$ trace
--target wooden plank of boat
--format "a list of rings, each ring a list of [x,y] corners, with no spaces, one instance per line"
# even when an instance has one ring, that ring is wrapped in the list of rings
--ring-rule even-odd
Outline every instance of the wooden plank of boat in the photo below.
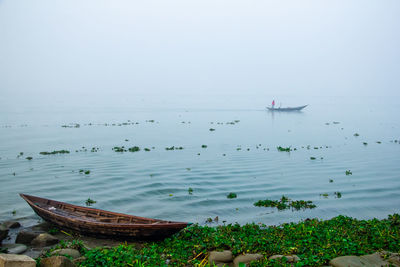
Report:
[[[95,235],[100,237],[129,238],[145,239],[149,238],[154,239],[160,239],[171,235],[190,225],[190,223],[182,222],[167,221],[130,215],[102,210],[93,208],[79,206],[53,200],[24,194],[19,195],[30,205],[34,212],[46,221],[54,224],[61,228],[66,228],[87,235]]]
[[[277,108],[268,107],[266,108],[270,111],[299,111],[306,107],[307,106],[309,105],[305,105],[303,106],[293,107],[279,108],[281,107]]]

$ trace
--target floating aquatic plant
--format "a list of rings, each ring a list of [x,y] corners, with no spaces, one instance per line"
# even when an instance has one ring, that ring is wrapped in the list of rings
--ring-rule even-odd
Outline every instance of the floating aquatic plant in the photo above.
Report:
[[[343,195],[339,192],[334,192],[334,193],[336,197],[337,198],[341,198],[342,196]]]
[[[90,170],[85,170],[81,169],[80,168],[79,173],[83,173],[87,175],[90,174]]]
[[[277,149],[278,151],[285,152],[290,152],[291,150],[291,148],[289,147],[284,147],[278,146]]]
[[[67,128],[80,128],[80,124],[76,123],[71,123],[68,125],[63,125],[60,127]]]
[[[190,187],[189,186],[188,192],[191,196],[193,193],[193,189]]]
[[[39,154],[43,155],[47,155],[62,154],[67,154],[71,152],[67,150],[57,150],[59,151],[45,152],[47,151],[41,152]]]
[[[209,131],[215,131],[215,129],[214,128],[210,128]]]
[[[28,160],[32,160],[34,158],[29,156],[25,158]]]
[[[360,135],[357,133],[355,133],[354,136],[357,137]]]
[[[86,206],[90,206],[98,202],[97,201],[93,200],[89,198],[85,201]]]
[[[184,148],[182,147],[178,147],[172,146],[170,147],[166,147],[165,150],[181,150]]]
[[[311,160],[315,160],[317,158],[315,157],[310,157]]]
[[[140,148],[137,146],[135,146],[127,149],[129,150],[127,151],[132,152],[136,152],[140,151]]]
[[[333,183],[333,179],[329,179],[329,182],[332,183]]]
[[[148,152],[151,151],[149,148],[144,148],[144,151]]]
[[[124,146],[120,147],[115,147],[111,149],[114,150],[116,152],[126,152],[126,149],[125,151]]]
[[[346,170],[345,174],[348,175],[352,175],[352,172],[350,170]]]
[[[307,201],[301,200],[293,201],[287,197],[283,195],[280,200],[270,200],[268,199],[264,200],[260,200],[254,203],[254,206],[263,207],[275,207],[279,210],[283,210],[291,208],[297,210],[309,208],[310,209],[317,207],[311,202],[313,201]]]
[[[210,217],[205,220],[206,223],[218,222],[219,221],[219,217],[217,216],[213,219]]]
[[[200,147],[204,148],[207,148],[207,145],[203,145]]]
[[[232,192],[230,192],[227,196],[228,200],[229,199],[237,198],[237,194]]]
[[[290,202],[289,206],[295,209],[295,210],[306,209],[306,208],[311,209],[316,207],[316,205],[311,202],[313,201],[296,200],[298,201],[294,201]]]

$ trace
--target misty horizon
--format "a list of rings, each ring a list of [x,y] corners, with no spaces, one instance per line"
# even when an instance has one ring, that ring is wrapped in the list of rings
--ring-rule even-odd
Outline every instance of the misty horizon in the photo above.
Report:
[[[70,1],[66,2],[42,1],[18,1],[2,0],[0,4],[0,96],[2,103],[10,97],[28,100],[35,96],[61,99],[65,96],[89,98],[94,95],[106,98],[112,95],[144,96],[163,99],[169,97],[190,96],[202,98],[232,95],[252,95],[259,97],[279,95],[297,96],[399,96],[399,84],[400,40],[398,34],[400,19],[397,15],[400,8],[399,1],[339,1],[331,2],[309,1],[279,3],[272,1],[222,1],[218,2],[152,1],[144,3],[125,1]]]

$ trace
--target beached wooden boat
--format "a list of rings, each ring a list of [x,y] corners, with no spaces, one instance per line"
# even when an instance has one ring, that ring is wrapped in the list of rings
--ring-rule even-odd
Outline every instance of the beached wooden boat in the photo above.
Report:
[[[38,197],[24,194],[19,194],[31,207],[35,212],[38,215],[46,221],[54,224],[61,228],[66,228],[87,235],[93,235],[101,237],[123,238],[152,239],[159,239],[164,238],[173,234],[188,226],[190,223],[159,220],[112,212],[93,208],[78,206],[58,201]]]
[[[309,105],[303,105],[305,106],[291,107],[287,107],[283,108],[279,107],[279,108],[268,107],[266,108],[270,111],[299,111],[306,107],[307,106]]]

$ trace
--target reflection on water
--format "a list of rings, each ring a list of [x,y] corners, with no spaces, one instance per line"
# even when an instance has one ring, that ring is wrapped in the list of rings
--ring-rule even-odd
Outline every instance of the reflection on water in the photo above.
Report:
[[[343,106],[339,109],[328,101],[324,103],[314,103],[301,112],[271,112],[261,109],[137,109],[130,108],[86,109],[68,112],[64,110],[52,114],[40,109],[28,114],[11,113],[0,123],[0,220],[13,217],[12,212],[16,212],[15,217],[34,216],[32,211],[17,194],[21,192],[83,205],[87,197],[96,200],[95,207],[143,216],[174,220],[204,223],[206,218],[219,216],[219,222],[258,222],[272,224],[303,219],[310,217],[328,218],[342,214],[360,218],[385,217],[392,212],[399,212],[400,200],[400,146],[399,121],[375,107],[362,102],[357,109]],[[303,211],[278,211],[271,208],[254,207],[253,203],[261,199],[278,199],[283,195],[298,200],[312,200],[318,207],[314,209]],[[116,146],[128,148],[138,146],[141,151],[117,153],[111,149]],[[70,150],[70,154],[54,155],[39,155],[43,151],[53,151],[63,149]],[[278,152],[276,146],[290,147],[292,152]],[[227,199],[229,192],[237,193],[237,198]],[[79,127],[60,127],[71,123],[78,123]],[[399,110],[389,105],[388,110],[397,114]],[[184,148],[180,150],[165,150],[172,146]],[[335,192],[341,192],[341,198],[336,198]],[[91,170],[89,175],[79,170]],[[345,170],[351,170],[352,175],[346,175]],[[194,189],[190,195],[189,188]]]

